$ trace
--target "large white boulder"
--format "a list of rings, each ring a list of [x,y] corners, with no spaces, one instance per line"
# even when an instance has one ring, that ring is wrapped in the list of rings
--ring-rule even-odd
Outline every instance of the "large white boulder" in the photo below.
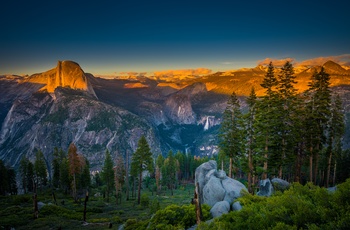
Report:
[[[224,198],[226,193],[225,189],[223,187],[220,179],[216,177],[212,176],[206,185],[204,186],[203,191],[203,203],[207,204],[212,207],[213,206],[218,202],[223,201]]]
[[[210,212],[213,218],[221,216],[223,214],[225,214],[229,212],[230,210],[230,204],[228,202],[224,201],[219,201],[221,202],[217,202],[211,209]]]

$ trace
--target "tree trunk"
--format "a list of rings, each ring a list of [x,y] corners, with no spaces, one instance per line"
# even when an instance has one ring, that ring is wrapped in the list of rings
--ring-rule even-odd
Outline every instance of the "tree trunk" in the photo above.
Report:
[[[142,165],[141,165],[139,177],[138,193],[138,204],[140,204],[141,190],[142,176]]]
[[[229,173],[229,177],[232,178],[233,164],[233,159],[231,156],[230,158],[229,162],[230,160]]]
[[[264,172],[263,171],[262,177],[263,181],[265,179],[267,179],[267,174],[268,164],[267,159],[268,161],[268,138],[266,135],[265,140],[265,153],[264,157],[265,159],[263,168]]]
[[[34,188],[33,201],[34,215],[34,219],[37,219],[38,217],[38,209],[37,194],[37,186],[35,182],[34,184]]]
[[[335,186],[336,182],[336,170],[337,164],[335,159],[334,165],[334,169],[333,180],[333,186]]]
[[[202,217],[202,213],[200,197],[199,190],[200,192],[199,188],[200,190],[199,185],[199,184],[197,181],[195,188],[194,200],[196,211],[196,218],[197,224],[198,226],[201,222]]]
[[[309,164],[309,182],[312,182],[313,180],[313,148],[311,145],[310,149]]]
[[[128,155],[128,151],[126,151],[126,166],[125,164],[126,178],[125,182],[126,184],[126,199],[128,202],[129,198],[129,171],[128,167],[129,169]]]
[[[221,160],[221,170],[224,171],[224,162],[225,161]]]
[[[314,179],[314,184],[317,185],[317,180],[318,170],[318,166],[319,150],[319,142],[316,147],[315,160],[315,164]]]
[[[74,172],[73,177],[73,194],[75,204],[77,201],[77,197],[76,182],[76,176]]]
[[[328,189],[329,185],[330,175],[331,167],[332,155],[332,151],[331,149],[330,154],[328,160],[327,170],[326,183],[325,187],[327,187]]]
[[[89,196],[89,194],[87,190],[85,199],[84,204],[84,210],[83,217],[83,221],[86,222],[86,208]]]
[[[248,189],[249,193],[250,193],[254,192],[252,190],[252,179],[253,169],[252,156],[251,149],[249,149],[248,156],[248,165],[249,169],[248,174]]]

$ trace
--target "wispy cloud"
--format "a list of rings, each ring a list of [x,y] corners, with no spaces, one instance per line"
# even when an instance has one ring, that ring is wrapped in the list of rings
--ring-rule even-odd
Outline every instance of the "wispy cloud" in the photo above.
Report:
[[[226,61],[227,62],[222,62],[219,64],[226,65],[230,65],[234,64],[234,62]]]
[[[156,76],[177,76],[192,75],[196,75],[194,76],[200,75],[204,75],[209,74],[213,71],[211,69],[203,68],[199,68],[195,69],[189,69],[173,70],[155,71],[154,74]]]
[[[299,63],[296,64],[299,65],[304,65],[309,66],[322,65],[326,62],[328,61],[332,61],[336,62],[341,65],[349,65],[350,63],[350,54],[342,54],[344,55],[333,56],[323,57],[319,57],[311,59],[305,60]]]
[[[268,65],[271,61],[275,67],[280,67],[284,65],[287,61],[292,62],[293,62],[296,60],[292,58],[279,59],[265,58],[264,60],[260,60],[256,63],[259,65]]]

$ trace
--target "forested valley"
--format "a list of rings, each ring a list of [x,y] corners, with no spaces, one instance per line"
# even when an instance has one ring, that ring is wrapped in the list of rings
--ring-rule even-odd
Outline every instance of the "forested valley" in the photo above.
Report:
[[[23,156],[17,169],[10,168],[0,161],[0,226],[5,229],[15,228],[20,229],[104,229],[108,228],[119,229],[120,225],[125,229],[187,229],[197,224],[197,229],[348,229],[350,225],[350,167],[350,150],[341,148],[345,130],[345,117],[341,100],[338,94],[330,89],[329,76],[322,67],[314,73],[305,92],[299,94],[294,87],[295,79],[292,63],[287,62],[279,70],[270,63],[267,72],[261,85],[265,90],[265,95],[259,98],[252,87],[249,98],[238,97],[234,91],[228,101],[219,132],[220,152],[211,158],[195,156],[188,152],[170,151],[164,156],[159,154],[155,159],[145,137],[140,138],[136,151],[130,156],[117,155],[106,149],[101,171],[91,171],[88,161],[72,142],[66,152],[55,147],[53,162],[48,162],[39,149],[34,162]],[[226,172],[228,176],[242,182],[248,189],[238,200],[242,205],[241,211],[233,211],[211,221],[210,207],[204,203],[201,208],[202,214],[199,222],[196,207],[191,201],[195,193],[195,171],[197,167],[210,160],[215,160],[219,168]],[[289,189],[280,189],[275,186],[275,193],[270,197],[258,196],[260,180],[280,178],[290,183]],[[247,109],[241,109],[241,103],[247,104]]]

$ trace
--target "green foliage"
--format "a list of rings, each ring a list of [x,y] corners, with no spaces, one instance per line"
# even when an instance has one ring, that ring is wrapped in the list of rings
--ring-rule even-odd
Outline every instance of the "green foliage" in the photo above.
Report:
[[[82,214],[73,210],[68,209],[60,206],[49,204],[51,205],[45,205],[41,208],[40,212],[40,216],[43,215],[44,217],[47,216],[58,216],[70,219],[81,220],[82,220],[83,216]]]
[[[113,129],[115,129],[115,114],[111,111],[100,111],[100,112],[91,118],[91,120],[89,120],[86,129],[86,131],[98,131],[102,130],[106,128]]]
[[[63,124],[65,120],[69,117],[69,111],[62,106],[59,106],[57,110],[53,113],[48,115],[45,117],[44,122],[51,122],[55,124]]]
[[[290,188],[283,193],[277,193],[273,196],[268,198],[255,196],[248,194],[238,199],[244,208],[240,211],[228,213],[216,219],[211,224],[202,224],[200,229],[309,229],[345,229],[349,227],[350,199],[350,179],[347,182],[338,186],[338,190],[333,194],[328,192],[326,189],[315,186],[310,183],[303,186],[297,183],[292,184]]]
[[[159,199],[152,199],[149,206],[150,210],[151,213],[153,214],[157,212],[159,209],[160,211],[160,204],[158,200]]]
[[[149,206],[150,202],[150,198],[149,197],[147,194],[142,194],[141,196],[141,200],[140,202],[141,206],[145,208]]]
[[[195,205],[184,205],[180,206],[176,205],[168,205],[165,209],[157,211],[153,217],[150,222],[149,229],[186,229],[196,224],[196,220]],[[210,209],[209,206],[204,205],[202,208],[204,219],[206,221],[210,214],[208,215]]]
[[[46,186],[47,182],[47,169],[44,156],[42,152],[39,149],[38,152],[36,154],[36,159],[34,163],[34,167],[35,179],[36,182],[39,187],[44,186]]]
[[[9,206],[11,207],[7,207],[2,210],[0,210],[0,226],[3,227],[10,229],[10,227],[13,227],[22,226],[32,219],[33,215],[32,210],[32,208],[26,208],[19,206]]]
[[[113,162],[110,154],[108,150],[106,150],[104,165],[102,169],[101,176],[103,181],[106,186],[107,200],[108,203],[109,201],[109,196],[112,189],[115,183],[114,178]]]

